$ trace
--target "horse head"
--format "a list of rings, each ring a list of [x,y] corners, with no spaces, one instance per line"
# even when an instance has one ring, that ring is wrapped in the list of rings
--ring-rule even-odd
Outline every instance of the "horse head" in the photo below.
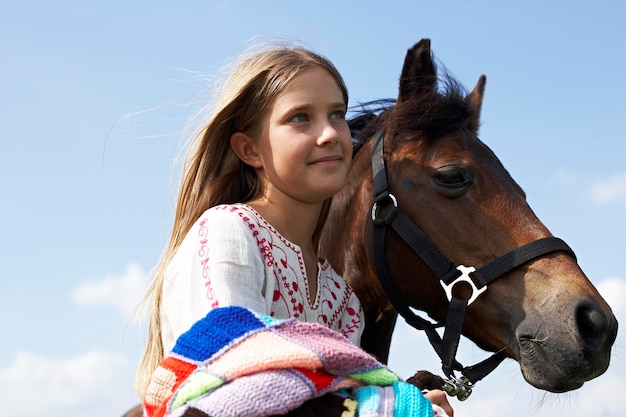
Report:
[[[454,79],[446,75],[438,76],[428,40],[423,40],[408,50],[400,78],[398,97],[394,105],[381,113],[361,120],[371,120],[358,127],[364,144],[355,156],[347,186],[333,199],[326,227],[320,241],[320,251],[356,290],[366,313],[366,325],[362,343],[364,348],[386,360],[396,312],[378,279],[374,252],[375,226],[369,214],[376,197],[371,161],[372,135],[379,131],[389,191],[398,207],[452,264],[480,268],[507,254],[533,242],[553,237],[548,229],[537,217],[527,202],[525,194],[492,151],[477,136],[486,77],[482,75],[469,95]],[[488,284],[480,295],[466,309],[461,332],[482,348],[519,361],[524,378],[535,387],[554,392],[568,391],[603,373],[608,367],[611,348],[616,336],[617,322],[611,310],[581,269],[572,253],[565,250],[554,250],[525,261]],[[437,322],[446,322],[450,300],[440,283],[441,278],[397,233],[389,232],[386,240],[385,259],[393,287],[408,306],[424,311]],[[468,300],[476,289],[463,282],[453,288],[455,298]]]

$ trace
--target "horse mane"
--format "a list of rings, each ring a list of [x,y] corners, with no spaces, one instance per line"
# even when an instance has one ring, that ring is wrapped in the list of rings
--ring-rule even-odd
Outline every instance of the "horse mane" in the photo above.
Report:
[[[356,106],[349,108],[353,115],[347,121],[353,140],[353,157],[367,141],[372,136],[382,127],[388,111],[394,107],[396,103],[396,99],[381,99],[360,103]]]
[[[433,141],[454,131],[464,129],[475,113],[466,99],[467,91],[459,82],[444,70],[444,74],[433,81],[434,87],[428,91],[422,91],[401,101],[390,99],[375,100],[359,104],[351,108],[352,116],[347,120],[353,137],[353,153],[355,156],[360,149],[379,129],[392,127],[395,132],[420,132],[426,138]]]

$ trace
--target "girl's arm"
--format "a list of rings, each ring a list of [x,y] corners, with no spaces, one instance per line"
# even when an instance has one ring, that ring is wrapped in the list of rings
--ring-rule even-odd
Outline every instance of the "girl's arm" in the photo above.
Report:
[[[261,314],[268,314],[265,299],[265,272],[258,242],[247,222],[239,216],[240,212],[217,208],[213,208],[206,211],[191,228],[167,270],[164,283],[162,305],[162,333],[165,350],[171,349],[177,337],[189,328],[192,324],[201,319],[213,308],[234,305],[242,306]]]

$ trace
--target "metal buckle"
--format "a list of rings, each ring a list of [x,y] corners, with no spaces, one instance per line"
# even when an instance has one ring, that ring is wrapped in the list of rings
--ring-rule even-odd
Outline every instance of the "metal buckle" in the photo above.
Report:
[[[453,377],[444,380],[444,383],[442,388],[448,395],[457,397],[461,401],[465,401],[471,395],[474,384],[471,383],[467,377],[463,376],[461,378],[457,379]]]
[[[467,267],[463,265],[460,265],[455,268],[460,271],[461,275],[451,283],[448,285],[442,280],[439,281],[444,290],[449,301],[453,300],[452,299],[452,292],[453,288],[457,283],[462,282],[469,284],[472,289],[472,293],[467,302],[468,306],[481,294],[488,289],[486,285],[479,289],[471,279],[470,274],[476,270],[474,267]]]

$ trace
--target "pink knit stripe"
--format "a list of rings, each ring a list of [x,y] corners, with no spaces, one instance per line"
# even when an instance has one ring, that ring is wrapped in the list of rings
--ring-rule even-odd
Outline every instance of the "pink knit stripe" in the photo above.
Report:
[[[310,323],[304,323],[297,321],[289,321],[280,325],[280,333],[292,340],[315,351],[320,357],[324,364],[323,368],[332,373],[345,376],[356,373],[364,372],[382,367],[382,365],[371,356],[348,340],[347,338],[321,325]]]
[[[210,372],[217,374],[230,381],[241,376],[259,372],[266,370],[295,367],[310,369],[322,368],[322,363],[319,357],[314,352],[288,340],[268,330],[255,333],[245,340],[245,343],[235,345],[206,367]]]

